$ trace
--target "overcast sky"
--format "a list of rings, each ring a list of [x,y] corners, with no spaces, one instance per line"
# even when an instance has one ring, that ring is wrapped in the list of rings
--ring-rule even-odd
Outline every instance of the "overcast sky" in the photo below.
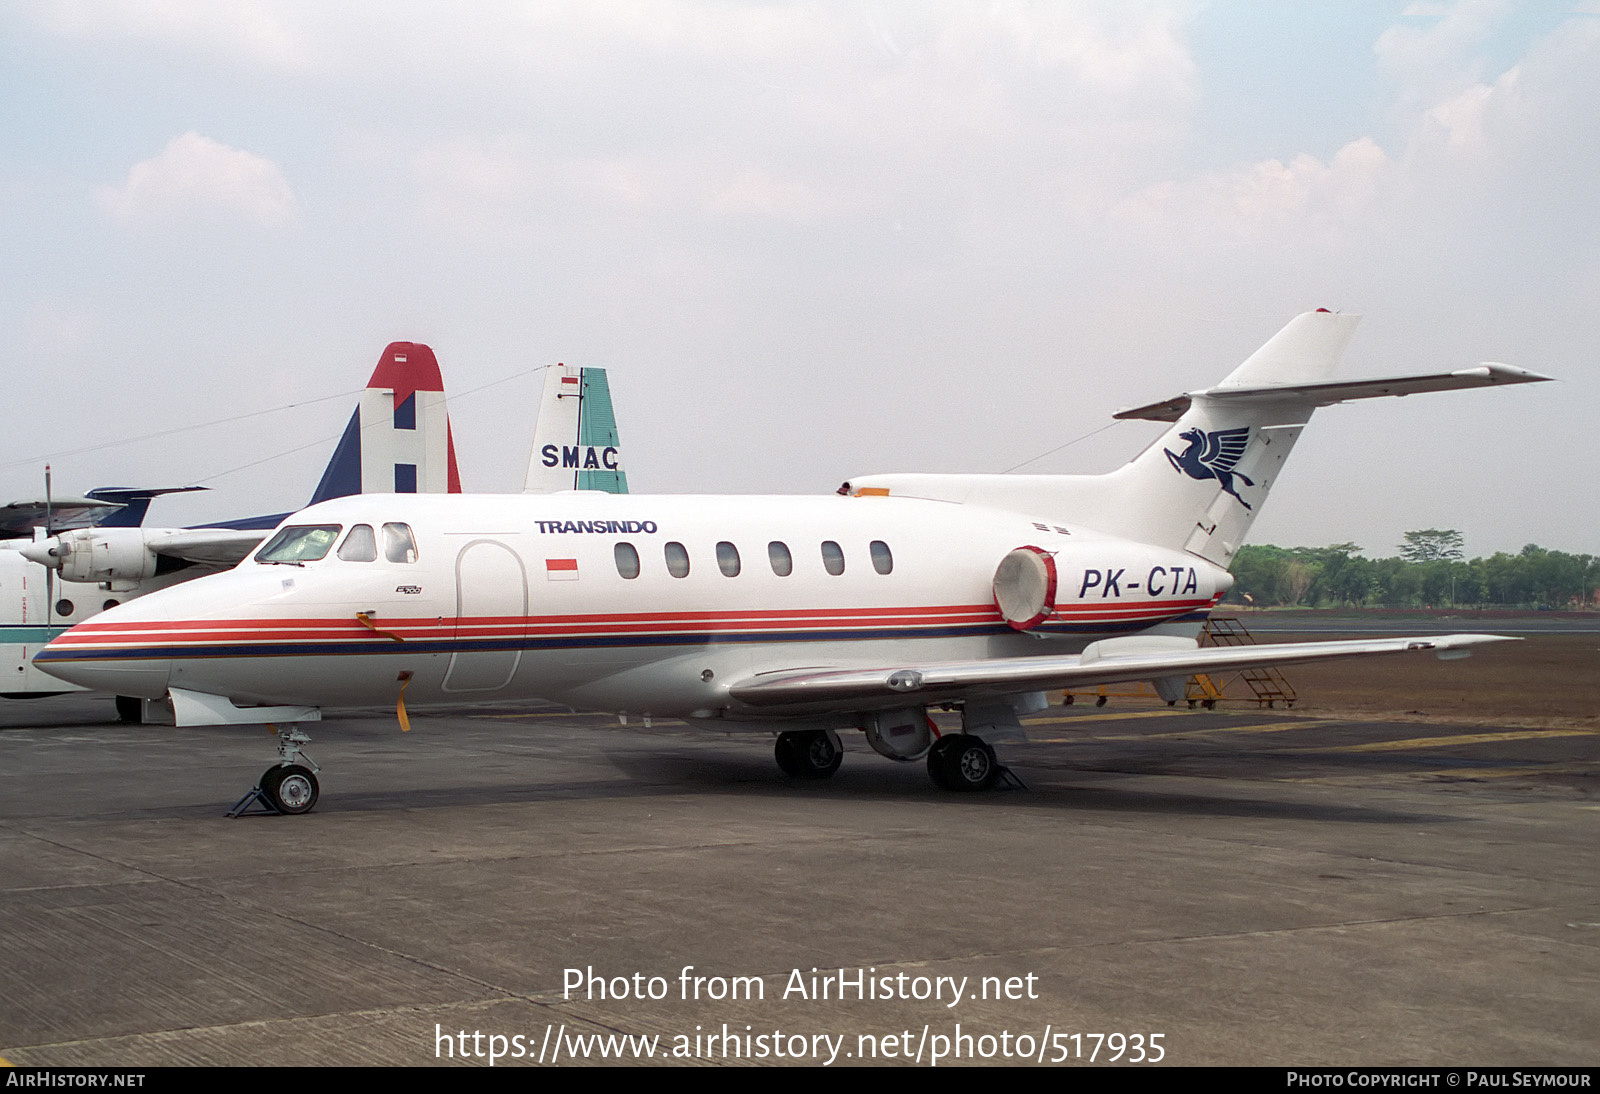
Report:
[[[1287,545],[1357,541],[1372,555],[1392,554],[1408,528],[1460,528],[1470,555],[1540,545],[1600,552],[1600,483],[1594,451],[1600,375],[1600,5],[1560,3],[806,3],[663,2],[418,4],[164,0],[12,0],[0,5],[0,342],[7,362],[0,495],[37,496],[47,455],[59,490],[206,482],[214,491],[157,502],[150,523],[176,524],[298,507],[310,494],[354,399],[315,400],[360,388],[389,340],[428,342],[441,360],[467,490],[519,490],[543,366],[558,360],[609,369],[634,491],[826,492],[851,475],[880,471],[1002,471],[1101,428],[1115,410],[1214,383],[1297,313],[1320,306],[1365,315],[1339,374],[1453,369],[1495,359],[1557,376],[1563,383],[1356,404],[1318,412],[1251,537]],[[1021,470],[1099,472],[1124,461],[1153,438],[1151,423],[1121,423]],[[271,415],[85,452],[80,449],[295,403]]]

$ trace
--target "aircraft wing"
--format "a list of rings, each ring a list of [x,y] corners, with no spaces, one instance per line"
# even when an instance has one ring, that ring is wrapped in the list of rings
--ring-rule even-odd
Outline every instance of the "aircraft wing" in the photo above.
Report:
[[[44,526],[48,522],[52,529],[64,529],[81,527],[95,523],[106,515],[124,508],[123,502],[86,497],[69,497],[56,498],[47,502],[44,498],[16,501],[0,507],[0,538],[29,538],[35,526]]]
[[[248,529],[204,528],[188,530],[175,530],[165,534],[153,530],[147,546],[157,554],[186,560],[193,563],[234,565],[241,561],[262,542],[271,529]]]
[[[868,669],[819,668],[761,673],[730,685],[730,697],[751,707],[766,710],[850,704],[866,709],[939,702],[963,698],[1082,687],[1349,657],[1431,651],[1444,660],[1468,656],[1473,645],[1518,639],[1489,635],[1461,634],[1199,648],[1185,638],[1113,639],[1089,645],[1081,655],[1000,658],[976,661],[894,665]]]

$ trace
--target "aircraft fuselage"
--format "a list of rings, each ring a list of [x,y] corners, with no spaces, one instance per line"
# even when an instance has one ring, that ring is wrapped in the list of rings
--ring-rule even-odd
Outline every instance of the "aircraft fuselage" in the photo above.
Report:
[[[991,509],[903,498],[632,496],[575,493],[539,496],[362,495],[316,505],[292,516],[284,527],[328,527],[326,555],[302,562],[262,563],[273,542],[237,568],[116,609],[65,635],[41,658],[53,672],[88,686],[158,699],[170,687],[225,696],[237,703],[343,705],[395,702],[403,682],[407,703],[539,697],[585,709],[695,718],[750,718],[727,693],[727,683],[768,671],[1075,653],[1093,640],[1148,631],[1192,636],[1232,581],[1225,571],[1192,555],[1108,537],[1080,527]],[[1051,613],[1025,633],[1008,624],[996,607],[992,579],[1002,557],[1027,545],[1051,555],[1059,578]],[[414,561],[339,558],[356,526],[379,530],[403,525],[416,539]]]

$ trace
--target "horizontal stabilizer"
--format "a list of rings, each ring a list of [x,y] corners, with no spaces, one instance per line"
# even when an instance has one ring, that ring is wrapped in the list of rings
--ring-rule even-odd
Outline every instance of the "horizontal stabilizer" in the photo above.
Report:
[[[1492,386],[1549,381],[1554,378],[1504,364],[1486,362],[1478,367],[1443,373],[1359,380],[1290,384],[1219,386],[1116,413],[1113,418],[1175,422],[1189,410],[1195,397],[1204,397],[1229,406],[1237,406],[1249,402],[1280,402],[1302,407],[1321,407],[1352,400]]]
[[[170,488],[99,488],[89,491],[87,497],[118,504],[123,507],[98,521],[100,527],[137,527],[142,525],[152,499],[166,494],[202,491],[209,489],[200,485]]]
[[[1155,646],[1142,641],[1123,646],[1118,639],[1089,645],[1082,655],[1004,658],[981,661],[892,666],[869,669],[819,669],[761,674],[733,684],[728,693],[738,702],[762,709],[847,705],[861,709],[947,701],[982,696],[1093,686],[1349,657],[1429,651],[1443,658],[1466,656],[1471,646],[1514,639],[1489,635],[1456,635],[1254,645],[1239,647]]]

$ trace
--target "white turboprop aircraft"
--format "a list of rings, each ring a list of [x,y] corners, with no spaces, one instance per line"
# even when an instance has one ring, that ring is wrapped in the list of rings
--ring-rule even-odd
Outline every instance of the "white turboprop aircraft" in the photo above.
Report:
[[[1103,476],[887,475],[855,479],[831,497],[618,496],[594,493],[441,497],[362,495],[316,505],[291,517],[253,557],[232,571],[146,597],[70,630],[36,657],[40,668],[89,687],[170,700],[178,724],[276,723],[281,761],[265,773],[258,789],[283,813],[310,810],[319,790],[297,723],[320,718],[320,706],[395,702],[404,725],[404,702],[538,697],[597,711],[680,718],[700,726],[777,734],[777,761],[790,775],[828,776],[840,765],[839,729],[860,728],[877,752],[902,762],[926,756],[933,780],[953,790],[988,786],[998,767],[989,739],[1021,733],[1018,717],[1045,707],[1045,690],[1144,679],[1175,696],[1190,673],[1417,650],[1455,658],[1496,636],[1475,635],[1197,648],[1204,617],[1233,583],[1227,567],[1298,435],[1316,407],[1353,399],[1546,380],[1500,364],[1426,376],[1349,381],[1327,379],[1357,319],[1321,311],[1300,316],[1218,385],[1120,415],[1176,423],[1130,464]],[[926,713],[932,705],[961,711],[962,732],[940,736]]]
[[[72,690],[60,680],[37,671],[31,657],[65,629],[136,597],[235,565],[250,554],[288,514],[276,514],[192,528],[142,528],[143,513],[152,497],[173,490],[93,490],[87,498],[52,503],[52,526],[61,532],[1,543],[0,562],[0,697],[29,698]],[[460,485],[440,369],[428,345],[396,341],[385,348],[312,497],[311,504],[359,492],[460,492]],[[77,503],[89,503],[112,515],[93,527],[77,527],[59,518],[64,507],[81,524],[86,509]],[[124,720],[138,720],[139,700],[121,692],[116,706]],[[6,508],[44,524],[44,501]]]

